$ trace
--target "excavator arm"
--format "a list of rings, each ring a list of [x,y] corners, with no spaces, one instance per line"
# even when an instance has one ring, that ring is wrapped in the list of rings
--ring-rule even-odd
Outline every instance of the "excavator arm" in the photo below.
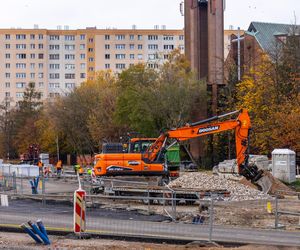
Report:
[[[244,176],[249,180],[263,189],[268,187],[262,187],[261,183],[257,184],[262,177],[263,171],[257,169],[257,166],[248,166],[249,133],[251,126],[250,118],[246,109],[241,109],[240,111],[236,111],[223,115],[214,117],[201,121],[189,124],[183,127],[172,129],[167,132],[161,134],[155,142],[148,149],[142,157],[150,162],[154,162],[160,160],[162,154],[164,154],[166,142],[168,138],[177,140],[178,141],[183,141],[199,137],[231,130],[235,130],[236,155],[238,168],[238,173]],[[237,118],[233,120],[213,122],[220,119],[238,113]]]

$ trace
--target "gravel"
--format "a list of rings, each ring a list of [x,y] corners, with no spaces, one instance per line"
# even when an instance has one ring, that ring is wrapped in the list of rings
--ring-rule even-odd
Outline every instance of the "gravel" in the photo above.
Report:
[[[171,187],[191,188],[212,189],[217,189],[215,190],[226,189],[231,193],[229,198],[226,198],[226,200],[235,201],[247,200],[268,199],[270,198],[270,196],[250,187],[237,182],[226,179],[219,176],[206,174],[201,172],[194,172],[192,173],[187,173],[173,181],[168,185]]]

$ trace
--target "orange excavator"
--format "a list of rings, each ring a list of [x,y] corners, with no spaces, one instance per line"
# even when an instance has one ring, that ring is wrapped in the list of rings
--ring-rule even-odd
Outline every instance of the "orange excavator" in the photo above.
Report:
[[[262,190],[268,191],[271,184],[268,178],[262,170],[258,170],[257,166],[248,164],[249,150],[249,132],[251,128],[251,124],[249,115],[246,109],[241,110],[228,113],[223,115],[217,116],[193,123],[187,124],[183,127],[172,129],[161,134],[146,150],[139,153],[126,152],[118,153],[102,153],[95,156],[96,163],[94,169],[96,176],[110,176],[131,175],[154,176],[162,176],[162,178],[168,178],[170,173],[165,155],[167,148],[176,143],[199,137],[231,130],[235,130],[236,154],[238,169],[238,173],[256,185]],[[217,121],[223,118],[230,117],[238,113],[237,118],[223,121]]]

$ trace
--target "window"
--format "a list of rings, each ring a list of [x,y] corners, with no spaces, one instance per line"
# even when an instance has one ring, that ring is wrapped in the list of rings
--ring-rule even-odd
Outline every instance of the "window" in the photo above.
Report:
[[[126,65],[124,64],[116,64],[116,69],[125,69]]]
[[[134,65],[134,63],[130,63],[129,66],[129,67],[133,67]]]
[[[10,54],[8,53],[6,53],[5,56],[6,59],[10,59]],[[25,57],[26,59],[26,55],[25,53]],[[18,57],[17,56],[17,58],[18,58]]]
[[[134,44],[130,44],[129,46],[130,50],[134,50],[135,46]]]
[[[43,82],[39,82],[38,84],[39,88],[43,88],[44,87],[44,83]]]
[[[81,63],[80,66],[81,69],[85,69],[86,68],[86,64],[85,63]]]
[[[49,88],[53,88],[51,89],[56,88],[60,88],[60,84],[58,83],[49,83]]]
[[[130,59],[134,59],[135,58],[134,54],[130,54]]]
[[[89,72],[94,71],[94,67],[89,67],[88,71],[91,71]]]
[[[149,60],[154,60],[158,59],[158,54],[149,54],[148,57]],[[165,55],[164,54],[164,56],[165,56]]]
[[[85,59],[85,54],[80,54],[80,59]]]
[[[184,40],[184,35],[179,35],[179,40]]]
[[[24,34],[16,34],[16,40],[25,40],[26,39],[26,35]]]
[[[65,54],[65,60],[75,60],[75,55],[73,54]]]
[[[65,83],[65,88],[74,89],[75,87],[75,83]]]
[[[5,48],[8,49],[10,49],[10,44],[5,44]]]
[[[174,45],[164,45],[164,50],[173,50],[174,49]]]
[[[75,74],[65,74],[65,79],[75,79]]]
[[[10,78],[10,73],[5,73],[5,78]]]
[[[5,86],[6,88],[10,88],[10,82],[5,82]]]
[[[16,49],[26,49],[26,44],[16,44]]]
[[[39,53],[38,55],[38,59],[43,59],[44,58],[44,54],[43,53]]]
[[[10,34],[6,34],[5,36],[5,40],[10,40]]]
[[[49,49],[52,50],[59,50],[59,45],[49,45]]]
[[[33,79],[35,78],[35,73],[30,73],[30,78]]]
[[[30,69],[34,69],[35,67],[35,63],[30,63]]]
[[[8,97],[10,97],[10,92],[5,92],[5,96]]]
[[[116,36],[116,40],[125,40],[125,35],[116,35],[115,38]]]
[[[143,55],[142,54],[138,54],[138,57],[137,55],[138,60],[142,60],[143,59]]]
[[[80,50],[84,50],[85,48],[85,44],[80,44]]]
[[[143,46],[142,44],[138,44],[138,50],[142,50]]]
[[[23,98],[24,94],[23,92],[17,92],[16,94],[16,98]]]
[[[30,49],[35,49],[35,44],[30,44]]]
[[[52,40],[59,40],[59,35],[50,35],[49,39]]]
[[[58,93],[49,93],[49,97],[52,98],[58,97],[61,95]]]
[[[38,48],[41,49],[43,49],[43,44],[38,44]]]
[[[116,54],[115,57],[117,59],[125,59],[126,55],[124,54]]]
[[[88,41],[89,43],[93,43],[94,41],[94,39],[93,38],[89,38]]]
[[[134,40],[134,35],[130,35],[129,38],[130,40]]]
[[[142,40],[142,35],[138,35],[138,40]]]
[[[38,77],[39,79],[43,79],[44,75],[43,73],[38,73]]]
[[[184,50],[184,45],[180,45],[177,47],[181,50]]]
[[[110,40],[110,35],[105,35],[105,40]]]
[[[105,64],[105,69],[110,69],[110,64]]]
[[[19,59],[26,59],[26,54],[24,53],[20,54],[16,54],[16,58]]]
[[[34,40],[35,39],[35,35],[33,34],[31,34],[30,37],[31,40]]]
[[[105,54],[105,59],[110,59],[110,54]]]
[[[6,63],[5,66],[5,68],[9,69],[10,67],[10,63]]]
[[[80,40],[85,40],[85,34],[81,34],[80,36]]]
[[[30,54],[30,58],[33,59],[35,59],[35,54],[31,53],[33,54]]]
[[[148,47],[149,50],[158,50],[158,45],[156,44],[149,44]]]
[[[95,50],[92,48],[88,48],[88,52],[93,52]]]
[[[116,44],[115,47],[117,50],[125,49],[126,45],[125,47],[125,44]]]
[[[21,79],[27,78],[26,77],[26,73],[16,73],[16,78]]]
[[[19,69],[25,69],[26,67],[26,63],[16,63],[16,68]]]
[[[50,60],[59,60],[59,54],[50,54],[49,57]]]
[[[148,40],[158,40],[158,35],[148,35]]]
[[[174,40],[174,36],[170,35],[164,35],[163,38],[163,40],[168,41],[173,41]]]
[[[65,69],[70,70],[74,70],[75,68],[75,64],[65,64]]]
[[[51,69],[59,69],[60,68],[60,64],[50,64],[49,67]]]
[[[105,49],[108,50],[110,49],[110,45],[109,44],[105,44]]]
[[[70,50],[68,51],[72,50],[75,50],[75,45],[65,45],[65,50]]]
[[[49,76],[50,79],[59,79],[60,78],[60,74],[58,73],[50,73]]]
[[[94,60],[94,58],[93,57],[89,57],[88,60],[89,62],[93,62]]]
[[[154,63],[148,63],[148,67],[152,69],[157,69],[158,68],[158,64]]]
[[[80,73],[80,78],[82,79],[86,78],[86,74],[84,73]]]
[[[39,69],[42,69],[43,67],[43,63],[39,63],[38,65]]]
[[[43,40],[43,34],[39,34],[39,40]]]

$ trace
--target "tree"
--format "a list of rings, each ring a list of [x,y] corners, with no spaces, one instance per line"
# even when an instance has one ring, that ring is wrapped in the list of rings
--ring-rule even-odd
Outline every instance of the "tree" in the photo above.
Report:
[[[30,82],[25,90],[24,95],[22,100],[17,103],[16,109],[12,111],[15,132],[13,138],[14,145],[19,153],[26,152],[30,144],[38,144],[38,136],[37,129],[34,123],[38,120],[43,104],[41,101],[41,93],[35,90],[35,83]]]
[[[298,124],[300,124],[299,113],[300,98],[299,95],[300,83],[299,78],[295,77],[300,71],[300,37],[292,34],[286,37],[286,43],[282,43],[276,47],[277,51],[271,54],[271,59],[268,55],[263,55],[259,66],[257,64],[256,71],[252,70],[246,75],[241,83],[237,87],[237,96],[239,101],[237,107],[244,107],[249,109],[251,115],[253,128],[254,132],[251,139],[254,153],[262,153],[266,154],[271,152],[274,147],[289,147],[295,150],[299,150],[299,140],[298,135],[300,131]]]
[[[203,90],[206,86],[201,82],[196,80],[195,75],[191,70],[189,64],[183,55],[179,51],[175,51],[169,55],[169,60],[165,63],[157,70],[149,69],[146,65],[142,64],[136,65],[122,72],[118,83],[119,89],[119,96],[117,101],[116,118],[120,123],[128,126],[132,129],[148,136],[157,136],[162,128],[169,128],[181,126],[185,123],[191,120],[191,115],[194,110],[198,108],[197,104],[200,98],[203,98]]]
[[[123,126],[118,125],[114,120],[114,114],[116,110],[116,103],[118,92],[116,84],[117,80],[114,74],[110,71],[99,71],[97,75],[96,81],[89,83],[93,86],[94,92],[94,104],[91,108],[87,121],[87,125],[94,144],[97,148],[101,146],[103,142],[119,141],[120,136],[124,135],[124,134],[127,129]]]

